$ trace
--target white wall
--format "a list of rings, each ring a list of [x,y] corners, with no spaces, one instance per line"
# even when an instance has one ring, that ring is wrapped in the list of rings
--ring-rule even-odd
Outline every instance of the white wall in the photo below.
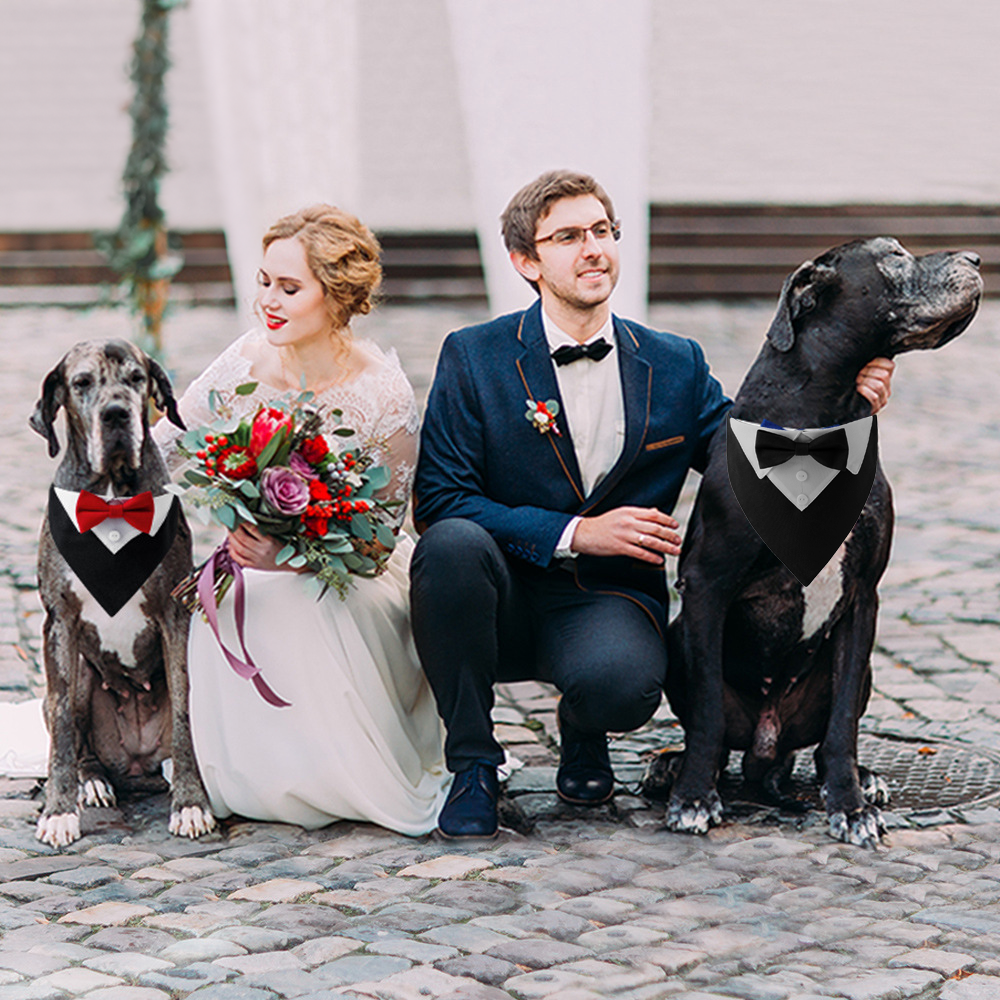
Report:
[[[130,143],[130,121],[126,110],[132,91],[128,78],[132,41],[139,25],[140,3],[122,0],[3,0],[0,36],[0,231],[85,230],[116,225],[121,214],[120,177]],[[218,205],[202,99],[200,66],[190,11],[181,8],[171,17],[173,67],[168,77],[171,120],[169,155],[173,171],[164,184],[163,194],[174,228],[200,228],[218,225]]]
[[[696,3],[670,1],[654,4],[655,55],[652,76],[654,119],[651,187],[654,200],[666,202],[1000,202],[1000,57],[1000,5],[988,0],[951,4],[935,0],[841,0],[823,3],[806,0],[706,0]]]
[[[949,5],[937,0],[843,0],[821,3],[799,0],[652,0],[650,193],[653,201],[902,201],[1000,203],[1000,5],[988,0]],[[0,55],[0,231],[108,228],[120,217],[119,178],[129,141],[127,65],[140,11],[137,0],[3,0]],[[444,0],[362,0],[359,32],[362,69],[358,91],[360,176],[356,210],[377,229],[474,228],[475,213]],[[172,171],[164,183],[163,200],[174,228],[216,228],[222,225],[221,196],[211,165],[213,146],[192,9],[181,7],[172,14],[174,69],[170,73]],[[567,61],[565,88],[537,97],[556,113],[562,100],[586,100],[601,84],[606,67]],[[600,143],[604,122],[594,119],[593,138]]]

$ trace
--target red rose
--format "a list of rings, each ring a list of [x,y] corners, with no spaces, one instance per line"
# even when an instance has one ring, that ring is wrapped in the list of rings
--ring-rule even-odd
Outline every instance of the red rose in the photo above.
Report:
[[[331,495],[327,484],[318,479],[311,479],[309,483],[310,496],[312,500],[326,501],[331,499]]]
[[[328,527],[328,518],[307,512],[303,517],[304,530],[306,535],[310,537],[321,537],[327,533]]]
[[[329,453],[329,446],[325,440],[320,434],[312,438],[307,438],[303,440],[299,448],[300,452],[307,461],[314,465],[322,461]]]

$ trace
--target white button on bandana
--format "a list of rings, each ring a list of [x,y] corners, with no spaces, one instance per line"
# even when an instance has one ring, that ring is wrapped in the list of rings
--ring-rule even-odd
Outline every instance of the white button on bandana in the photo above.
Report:
[[[796,479],[801,482],[805,482],[809,477],[808,472],[804,470],[800,470],[796,472]]]

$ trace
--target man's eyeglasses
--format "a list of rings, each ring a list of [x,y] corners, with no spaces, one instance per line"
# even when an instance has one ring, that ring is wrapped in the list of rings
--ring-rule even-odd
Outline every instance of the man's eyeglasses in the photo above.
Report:
[[[621,226],[620,221],[601,220],[588,227],[569,227],[560,229],[544,237],[534,240],[535,245],[549,241],[560,247],[571,247],[584,243],[588,233],[592,234],[599,243],[609,240],[619,241],[621,234]]]

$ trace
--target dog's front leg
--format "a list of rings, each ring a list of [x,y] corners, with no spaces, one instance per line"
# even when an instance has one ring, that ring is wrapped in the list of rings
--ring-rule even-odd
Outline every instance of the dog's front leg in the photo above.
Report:
[[[828,814],[831,836],[844,842],[875,848],[885,829],[876,801],[867,801],[861,786],[857,761],[857,730],[870,690],[870,657],[874,639],[878,603],[876,593],[854,601],[850,610],[839,622],[831,638],[834,643],[832,699],[830,717],[825,736],[818,752],[824,776],[821,792]]]
[[[698,582],[689,578],[684,583],[684,620],[680,646],[683,664],[668,664],[668,668],[684,670],[685,685],[683,725],[685,730],[685,752],[667,805],[665,825],[671,831],[703,834],[722,821],[723,809],[716,785],[720,761],[723,753],[725,726],[723,699],[722,630],[719,624],[724,618],[725,611],[710,587],[699,586]]]
[[[54,847],[65,847],[81,836],[78,801],[78,766],[81,727],[88,721],[82,717],[84,700],[79,689],[84,682],[77,638],[79,623],[77,619],[67,623],[65,616],[57,616],[49,612],[46,617],[43,634],[43,652],[46,676],[45,716],[50,736],[48,775],[45,791],[45,805],[36,827],[36,838]]]
[[[212,831],[217,824],[210,810],[194,756],[190,727],[188,703],[187,644],[190,616],[178,606],[177,612],[172,609],[167,614],[174,614],[177,620],[163,631],[165,668],[172,714],[171,753],[173,766],[172,783],[172,799],[169,832],[175,835],[195,838]]]

